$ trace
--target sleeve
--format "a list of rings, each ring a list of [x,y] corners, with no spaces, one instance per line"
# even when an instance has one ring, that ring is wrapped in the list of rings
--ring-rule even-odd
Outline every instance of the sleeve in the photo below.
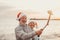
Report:
[[[24,32],[23,29],[19,29],[19,28],[15,30],[17,36],[24,40],[27,39],[34,37],[36,35],[35,31],[33,31],[29,33]]]

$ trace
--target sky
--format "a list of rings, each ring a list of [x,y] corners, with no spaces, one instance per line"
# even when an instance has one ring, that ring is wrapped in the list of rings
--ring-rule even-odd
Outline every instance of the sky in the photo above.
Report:
[[[48,10],[52,10],[53,14],[51,18],[60,18],[60,0],[0,0],[0,26],[1,26],[0,30],[3,30],[4,31],[3,29],[5,29],[6,28],[10,33],[11,29],[15,30],[13,28],[15,28],[15,26],[16,24],[13,24],[16,23],[16,15],[18,11],[25,11],[28,16],[28,17],[37,17],[37,18],[48,18],[48,13],[47,13]],[[58,25],[58,28],[57,29],[59,29],[60,27],[59,26],[60,25],[60,22],[59,21],[56,24],[54,23],[52,24],[53,27],[56,28],[57,26],[55,27],[55,25]],[[13,25],[13,28],[12,28]],[[53,22],[55,22],[53,21]],[[44,23],[44,22],[43,23]],[[7,24],[8,24],[8,25]],[[54,25],[53,25],[54,24]],[[10,27],[10,28],[9,27]],[[8,28],[9,28],[9,29]],[[53,29],[53,28],[52,29]],[[9,30],[10,30],[10,31]],[[6,32],[7,32],[7,31]]]
[[[60,18],[60,0],[0,0],[0,16],[3,13],[4,14],[6,12],[10,10],[25,10],[25,11],[30,11],[31,12],[32,11],[32,12],[40,12],[37,15],[41,14],[42,15],[42,17],[47,17],[47,12],[48,10],[52,10],[53,11],[53,15],[52,18]],[[3,12],[4,12],[4,13]]]

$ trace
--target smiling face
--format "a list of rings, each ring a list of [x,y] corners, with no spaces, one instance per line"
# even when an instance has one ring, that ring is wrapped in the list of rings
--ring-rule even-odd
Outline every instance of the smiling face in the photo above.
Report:
[[[28,24],[32,29],[36,26],[35,22],[31,21],[33,22],[31,22]]]
[[[22,16],[19,21],[20,24],[22,25],[26,24],[27,20],[27,17],[26,16]]]

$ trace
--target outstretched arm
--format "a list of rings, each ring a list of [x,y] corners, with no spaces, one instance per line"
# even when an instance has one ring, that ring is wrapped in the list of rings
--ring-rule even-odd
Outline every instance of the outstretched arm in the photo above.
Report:
[[[48,20],[46,24],[43,28],[43,30],[49,25],[50,17],[51,19],[52,11],[50,10],[48,10],[48,14],[49,14]]]

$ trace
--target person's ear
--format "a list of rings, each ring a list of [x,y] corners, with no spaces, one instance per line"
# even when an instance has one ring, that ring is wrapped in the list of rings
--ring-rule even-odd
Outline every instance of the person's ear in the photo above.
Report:
[[[17,20],[20,21],[20,20],[21,19]]]

